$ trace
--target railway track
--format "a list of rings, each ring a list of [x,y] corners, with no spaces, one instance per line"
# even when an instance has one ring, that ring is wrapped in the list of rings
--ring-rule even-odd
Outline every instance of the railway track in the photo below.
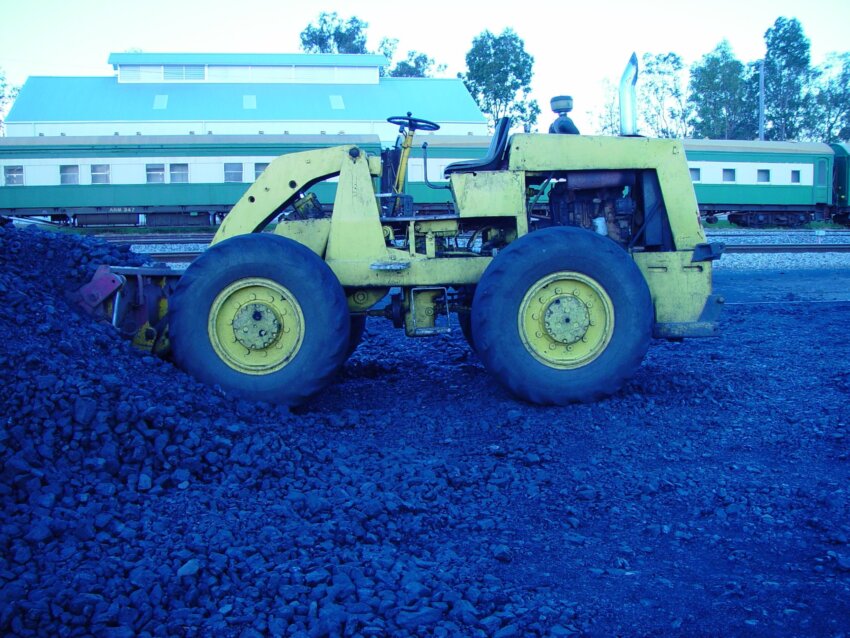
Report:
[[[821,253],[850,253],[850,244],[727,244],[724,251],[725,254],[777,254],[781,253],[792,254]],[[164,249],[152,251],[140,251],[150,256],[152,260],[160,262],[177,263],[190,263],[204,251],[200,248],[196,250],[170,250]]]
[[[725,243],[725,254],[779,254],[846,253],[850,252],[850,243],[838,243],[850,236],[850,230],[830,230],[819,231],[801,230],[779,231],[707,231],[708,240],[721,241]],[[203,251],[213,238],[213,233],[161,233],[145,235],[107,234],[99,236],[110,243],[131,245],[136,252],[149,255],[152,260],[177,264],[190,263]],[[790,243],[776,243],[769,240],[784,237],[793,241],[798,237],[805,241]],[[761,240],[757,243],[741,243],[745,240]]]
[[[850,244],[819,244],[804,243],[800,244],[726,244],[724,253],[729,254],[754,254],[777,253],[845,253],[850,252]]]

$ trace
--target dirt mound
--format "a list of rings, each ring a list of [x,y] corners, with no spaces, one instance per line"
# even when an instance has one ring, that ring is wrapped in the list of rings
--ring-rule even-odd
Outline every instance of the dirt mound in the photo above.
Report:
[[[518,403],[496,386],[457,332],[440,339],[408,340],[383,322],[370,322],[363,342],[333,386],[295,414],[276,406],[238,401],[197,383],[168,363],[137,352],[107,326],[75,313],[63,293],[85,281],[99,263],[128,263],[132,256],[91,239],[0,227],[0,368],[2,372],[0,633],[23,636],[337,636],[798,635],[843,635],[850,612],[850,526],[848,522],[850,341],[846,337],[848,305],[740,307],[727,312],[720,339],[654,344],[638,374],[614,398],[592,405],[546,408]]]

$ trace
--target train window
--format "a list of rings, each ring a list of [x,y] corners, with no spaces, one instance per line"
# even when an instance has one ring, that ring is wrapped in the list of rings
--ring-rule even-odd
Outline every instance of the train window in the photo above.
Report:
[[[60,184],[65,185],[74,185],[79,184],[79,165],[60,165]]]
[[[165,179],[165,169],[164,164],[146,164],[146,179],[147,183],[164,183]]]
[[[24,183],[24,175],[23,166],[4,166],[4,181],[6,186],[23,185]]]
[[[110,184],[110,166],[107,164],[91,164],[91,184]]]
[[[724,168],[722,172],[722,178],[723,182],[736,182],[736,169],[728,168]]]
[[[188,164],[182,163],[180,164],[170,164],[169,168],[170,172],[170,183],[189,183],[189,169]]]
[[[699,168],[690,168],[690,176],[693,182],[697,182],[701,181],[701,169]]]
[[[270,164],[266,162],[262,162],[260,163],[255,163],[254,167],[255,169],[255,180],[263,173],[268,166]]]
[[[224,182],[243,182],[242,173],[243,167],[241,163],[224,163]]]
[[[771,181],[770,176],[770,169],[758,169],[757,174],[757,183],[768,183]]]
[[[797,184],[801,183],[801,171],[796,169],[791,171],[791,182]]]

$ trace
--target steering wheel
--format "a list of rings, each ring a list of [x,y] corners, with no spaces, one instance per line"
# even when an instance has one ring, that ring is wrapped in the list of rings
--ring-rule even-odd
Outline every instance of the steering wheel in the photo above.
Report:
[[[427,131],[436,131],[440,129],[440,125],[431,121],[412,117],[409,111],[406,116],[395,116],[387,118],[387,122],[395,125],[408,127],[407,128],[412,131],[418,130]]]

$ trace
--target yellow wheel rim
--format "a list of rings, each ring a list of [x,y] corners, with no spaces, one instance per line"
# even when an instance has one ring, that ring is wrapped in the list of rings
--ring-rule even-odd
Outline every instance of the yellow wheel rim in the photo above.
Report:
[[[213,303],[209,315],[208,332],[211,343],[216,353],[229,367],[242,373],[258,375],[270,374],[286,366],[295,356],[302,345],[304,333],[304,319],[300,305],[288,289],[271,280],[262,278],[245,278],[232,283],[218,294]]]
[[[610,343],[614,329],[614,308],[611,299],[599,283],[586,275],[570,271],[561,271],[549,275],[535,282],[523,297],[518,316],[519,336],[527,349],[540,363],[556,369],[574,369],[586,365],[598,357]]]

